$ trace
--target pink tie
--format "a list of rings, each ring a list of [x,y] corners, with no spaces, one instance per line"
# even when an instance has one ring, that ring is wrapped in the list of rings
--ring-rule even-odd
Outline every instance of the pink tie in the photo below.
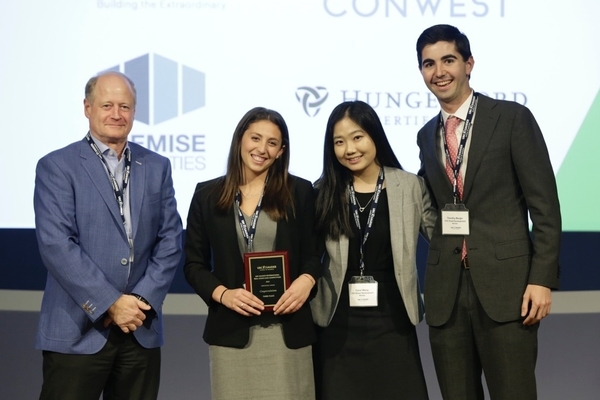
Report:
[[[456,130],[461,121],[460,118],[453,116],[449,116],[446,121],[445,128],[445,137],[451,159],[451,163],[446,160],[446,173],[451,183],[454,181],[454,175],[453,166],[456,165],[456,161],[458,153],[458,141],[456,135]],[[457,177],[457,186],[459,197],[462,200],[463,192],[463,180],[460,172]],[[466,241],[463,239],[462,254],[462,259],[464,259],[467,254]]]

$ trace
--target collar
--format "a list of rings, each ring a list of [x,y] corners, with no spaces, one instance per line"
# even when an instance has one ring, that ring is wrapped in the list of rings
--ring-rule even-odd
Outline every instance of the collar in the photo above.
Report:
[[[116,160],[117,156],[117,155],[115,151],[105,144],[103,143],[99,140],[90,132],[90,136],[95,144],[96,144],[103,155],[106,156],[114,157]],[[125,151],[125,149],[129,149],[129,142],[127,142],[125,147],[123,150],[123,155]]]
[[[465,100],[455,113],[451,114],[450,114],[446,112],[442,109],[441,111],[444,124],[445,124],[448,117],[452,115],[453,115],[459,118],[463,121],[465,121],[467,116],[470,103],[473,96],[474,92],[472,89],[471,92],[467,99]]]

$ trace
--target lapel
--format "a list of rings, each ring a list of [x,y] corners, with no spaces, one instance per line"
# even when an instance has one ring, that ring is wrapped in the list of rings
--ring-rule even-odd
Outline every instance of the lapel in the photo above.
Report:
[[[102,162],[94,153],[84,137],[81,143],[80,157],[81,161],[81,165],[88,175],[93,185],[106,205],[110,213],[117,223],[116,225],[120,227],[121,234],[126,238],[126,233],[122,221],[116,199],[104,166]],[[96,196],[90,196],[90,198],[94,198]]]
[[[332,273],[332,277],[334,282],[340,282],[336,289],[338,294],[342,292],[342,287],[346,273],[348,265],[348,261],[349,239],[345,236],[341,236],[337,244],[336,249],[339,261],[341,259],[341,266],[340,275],[337,277],[333,276],[333,270]]]
[[[494,133],[499,116],[499,112],[494,109],[497,103],[492,98],[479,94],[479,99],[472,129],[472,134],[468,158],[467,172],[464,181],[464,187],[463,202],[466,202],[473,186],[474,181],[490,141]]]
[[[348,265],[348,258],[349,240],[347,236],[342,235],[338,240],[327,240],[326,242],[327,252],[330,254],[329,271],[331,275],[331,280],[335,288],[335,293],[338,293],[338,300],[341,292]]]
[[[438,112],[438,116],[430,122],[423,137],[423,144],[421,148],[423,159],[426,169],[427,178],[437,195],[439,195],[438,202],[440,205],[452,202],[452,186],[446,174],[445,167],[441,160],[439,155],[441,152],[440,143],[438,139],[438,133],[440,124],[441,114]]]
[[[245,282],[244,251],[239,249],[237,228],[239,225],[239,220],[237,214],[234,210],[235,206],[231,206],[224,215],[215,211],[214,220],[214,235],[219,236],[213,243],[218,243],[218,251],[226,252],[227,256],[226,259],[229,260],[227,267],[227,273],[233,275],[233,281],[237,284],[241,284]],[[216,194],[209,197],[208,201],[210,205],[210,210],[215,210],[218,197]],[[278,241],[279,233],[279,226],[276,235],[276,242]]]
[[[390,236],[393,238],[392,243],[392,252],[396,254],[397,250],[395,245],[403,243],[404,223],[404,219],[402,213],[402,209],[404,205],[404,194],[402,190],[401,180],[399,174],[394,169],[388,168],[384,168],[385,174],[386,189],[390,213]]]
[[[389,207],[389,215],[390,231],[392,250],[394,261],[394,267],[402,265],[402,260],[403,256],[402,247],[405,226],[405,222],[403,216],[404,196],[401,179],[396,170],[388,168],[384,168],[385,174],[387,196]]]
[[[145,185],[146,171],[145,160],[143,156],[137,153],[139,153],[130,143],[130,149],[132,158],[131,165],[131,173],[129,191],[129,197],[132,228],[132,234],[135,239],[139,223],[140,217]]]
[[[433,122],[426,133],[425,138],[426,141],[425,152],[428,158],[432,158],[437,166],[436,171],[441,173],[439,174],[444,176],[443,177],[447,179],[445,173],[445,166],[440,159],[438,155],[441,151],[440,147],[440,143],[438,139],[438,132],[440,127],[441,113],[438,113],[438,115]]]

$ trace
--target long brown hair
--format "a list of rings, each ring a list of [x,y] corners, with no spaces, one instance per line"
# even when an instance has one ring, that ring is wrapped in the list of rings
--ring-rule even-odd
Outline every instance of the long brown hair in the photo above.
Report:
[[[274,162],[269,168],[267,185],[266,185],[262,202],[262,209],[274,220],[287,219],[286,206],[290,206],[294,213],[294,207],[291,186],[288,175],[289,159],[289,132],[283,117],[276,111],[261,107],[257,107],[248,111],[239,122],[233,134],[228,160],[226,173],[219,200],[216,206],[219,211],[226,212],[233,204],[240,185],[244,183],[243,163],[241,155],[241,147],[242,137],[252,123],[265,120],[273,123],[279,128],[282,138],[282,146],[286,149]]]

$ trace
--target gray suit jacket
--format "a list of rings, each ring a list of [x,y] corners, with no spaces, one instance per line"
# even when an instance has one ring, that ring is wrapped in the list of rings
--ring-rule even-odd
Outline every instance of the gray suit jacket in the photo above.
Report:
[[[431,235],[436,217],[436,213],[432,206],[426,186],[423,180],[419,177],[401,170],[390,168],[384,168],[386,189],[390,213],[390,233],[396,280],[411,322],[416,325],[423,318],[423,306],[416,267],[416,250],[419,232],[423,233],[428,239]],[[326,240],[327,254],[322,278],[317,281],[318,289],[316,297],[311,301],[311,306],[315,323],[320,326],[324,327],[328,326],[336,310],[342,289],[347,268],[349,241],[347,237],[343,237],[338,240]]]
[[[474,121],[464,186],[464,202],[470,214],[470,235],[466,237],[471,275],[478,297],[487,314],[495,321],[504,322],[520,319],[521,299],[528,283],[554,288],[558,286],[561,219],[555,178],[542,134],[531,112],[518,103],[496,100],[480,95]],[[430,244],[425,281],[425,300],[427,324],[439,327],[449,319],[455,302],[460,274],[462,236],[441,235],[441,219],[438,219]],[[439,156],[439,116],[429,121],[417,134],[422,165],[419,174],[424,176],[438,210],[452,202],[452,189]],[[528,214],[533,222],[533,238],[530,237]]]

